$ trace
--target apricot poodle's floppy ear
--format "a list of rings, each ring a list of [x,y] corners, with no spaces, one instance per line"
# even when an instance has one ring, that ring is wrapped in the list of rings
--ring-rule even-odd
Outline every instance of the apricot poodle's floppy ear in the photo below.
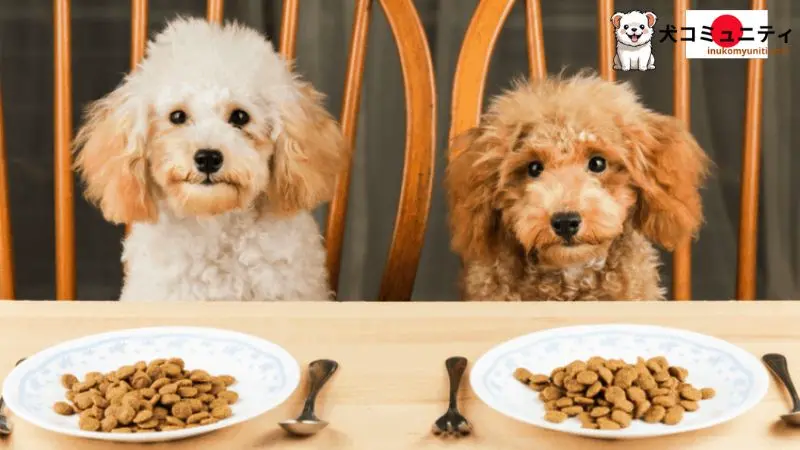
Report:
[[[648,238],[671,250],[682,241],[693,236],[697,231],[703,220],[700,188],[707,175],[709,160],[694,138],[682,123],[673,117],[646,112],[645,129],[628,130],[629,145],[634,152],[630,171],[640,192],[634,223]]]
[[[493,206],[494,198],[499,182],[499,166],[502,156],[491,152],[488,147],[495,144],[489,137],[485,136],[481,128],[473,128],[453,139],[451,144],[445,182],[448,199],[452,249],[464,259],[485,259],[493,254],[499,238],[500,214]]]
[[[145,149],[148,131],[148,106],[133,96],[125,83],[105,97],[91,104],[85,116],[85,123],[77,134],[74,144],[77,154],[75,165],[85,184],[85,197],[100,208],[107,220],[114,223],[129,223],[137,221],[154,221],[157,215],[155,203],[148,189],[146,156]]]
[[[323,95],[316,91],[308,84],[294,80],[297,96],[281,105],[279,130],[276,140],[276,149],[271,162],[271,177],[268,193],[271,210],[281,213],[291,213],[302,210],[309,210],[326,201],[331,199],[337,176],[343,168],[349,152],[338,124],[325,109],[322,104]]]

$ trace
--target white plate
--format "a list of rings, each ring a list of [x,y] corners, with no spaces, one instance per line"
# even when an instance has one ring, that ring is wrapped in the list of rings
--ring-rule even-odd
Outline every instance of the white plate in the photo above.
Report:
[[[175,440],[203,434],[246,421],[274,408],[286,400],[297,387],[300,377],[298,363],[285,349],[268,341],[241,333],[210,328],[176,327],[158,327],[118,331],[90,336],[66,342],[49,348],[30,357],[12,371],[3,384],[3,395],[8,406],[17,416],[35,425],[54,432],[74,436],[94,439],[125,442],[153,442]],[[233,415],[229,418],[210,425],[181,430],[135,434],[118,434],[84,431],[79,429],[77,415],[66,417],[56,414],[51,407],[55,402],[64,400],[65,390],[60,384],[60,375],[70,373],[82,378],[85,373],[93,371],[106,372],[143,360],[179,357],[185,361],[187,369],[203,369],[214,375],[232,374],[238,381],[229,388],[239,394],[239,400],[232,405]]]
[[[661,436],[702,429],[728,421],[744,413],[758,403],[768,391],[769,378],[766,370],[758,359],[749,353],[731,344],[716,338],[682,330],[650,326],[613,324],[552,329],[523,336],[506,342],[490,350],[476,362],[470,374],[471,385],[477,396],[492,408],[512,418],[543,428],[594,438],[625,439]],[[689,371],[689,382],[698,388],[711,387],[718,393],[713,399],[701,401],[699,411],[685,414],[679,425],[671,426],[634,421],[629,428],[618,430],[597,430],[583,429],[575,417],[559,424],[544,421],[544,405],[538,398],[538,394],[515,379],[512,374],[517,367],[524,367],[535,373],[549,374],[554,368],[565,365],[575,360],[585,360],[593,356],[608,358],[621,358],[630,363],[640,356],[647,358],[664,355],[672,365],[682,366]]]

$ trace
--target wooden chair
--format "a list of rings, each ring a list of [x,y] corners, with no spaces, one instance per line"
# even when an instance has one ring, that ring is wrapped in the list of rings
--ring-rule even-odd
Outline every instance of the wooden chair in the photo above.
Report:
[[[382,300],[410,300],[421,250],[431,197],[434,157],[435,127],[435,90],[432,61],[424,30],[412,0],[379,0],[397,43],[404,81],[406,112],[406,142],[403,178],[394,230],[378,298]],[[55,185],[56,255],[56,299],[61,300],[74,300],[76,291],[75,260],[74,194],[71,147],[73,124],[71,112],[70,0],[54,0],[55,70]],[[357,0],[346,75],[345,91],[340,120],[347,140],[354,146],[361,94],[367,38],[373,1]],[[350,173],[349,168],[337,181],[335,196],[330,206],[326,228],[327,264],[333,289],[337,291],[343,243]],[[8,227],[4,155],[0,154],[0,239],[0,293],[5,298],[13,298],[13,271],[11,267],[10,231]],[[148,0],[131,0],[132,28],[131,68],[135,68],[144,55],[147,38]],[[295,57],[299,0],[283,0],[279,50],[288,60]],[[224,0],[207,0],[207,19],[219,23],[223,17]],[[4,149],[0,131],[0,152]]]
[[[516,0],[480,0],[466,32],[457,64],[452,97],[452,118],[450,134],[451,139],[479,123],[484,96],[484,88],[490,61],[498,36]],[[738,245],[737,300],[755,300],[757,226],[761,143],[761,117],[763,98],[763,59],[750,59],[748,63],[748,73],[746,91],[746,114],[744,122],[745,132],[743,154],[739,240]],[[533,80],[547,75],[543,42],[541,0],[523,0],[525,4],[526,26],[530,71],[530,76]],[[599,36],[599,73],[604,79],[615,80],[612,64],[616,44],[609,18],[615,13],[614,0],[598,0],[597,24]],[[686,124],[690,124],[690,90],[689,63],[685,56],[685,46],[679,43],[674,48],[673,104],[675,116]],[[676,249],[673,256],[673,292],[676,300],[691,300],[691,241],[686,241]],[[674,0],[675,27],[680,30],[689,6],[689,0]],[[751,9],[766,9],[765,0],[751,0]]]

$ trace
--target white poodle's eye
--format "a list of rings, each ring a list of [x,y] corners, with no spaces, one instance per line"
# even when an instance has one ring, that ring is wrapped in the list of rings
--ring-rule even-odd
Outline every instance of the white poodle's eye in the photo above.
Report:
[[[593,156],[588,163],[588,169],[592,172],[597,173],[601,173],[605,171],[607,167],[607,162],[603,157],[599,156]]]
[[[235,127],[240,128],[244,127],[251,120],[249,115],[246,111],[239,109],[235,109],[230,115],[228,122]]]
[[[532,178],[536,178],[540,176],[544,169],[544,164],[540,161],[532,161],[528,166],[528,173]]]
[[[172,112],[171,112],[169,116],[169,118],[170,122],[176,125],[180,125],[186,122],[187,118],[188,118],[186,113],[182,110],[176,110]]]
[[[640,25],[639,28],[643,30],[645,28],[644,25]]]
[[[626,31],[629,27],[628,25],[624,25],[623,27]]]

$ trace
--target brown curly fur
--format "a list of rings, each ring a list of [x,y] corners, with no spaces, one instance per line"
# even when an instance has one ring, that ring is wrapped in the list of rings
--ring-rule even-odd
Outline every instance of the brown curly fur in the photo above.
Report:
[[[695,234],[703,220],[699,189],[707,174],[708,160],[693,137],[677,119],[653,112],[642,106],[630,85],[607,82],[585,72],[571,78],[555,77],[527,84],[518,82],[512,90],[494,99],[479,126],[455,138],[451,146],[446,177],[453,250],[463,258],[462,295],[465,300],[517,301],[522,300],[659,300],[665,297],[658,272],[658,255],[651,241],[669,250]],[[578,212],[582,220],[578,233],[568,242],[555,234],[550,224],[552,214],[568,211]],[[606,169],[598,174],[587,169],[589,159],[600,156],[606,160]],[[542,162],[544,169],[539,177],[531,177],[527,168],[532,161]]]

